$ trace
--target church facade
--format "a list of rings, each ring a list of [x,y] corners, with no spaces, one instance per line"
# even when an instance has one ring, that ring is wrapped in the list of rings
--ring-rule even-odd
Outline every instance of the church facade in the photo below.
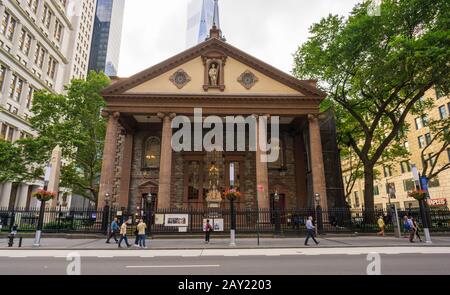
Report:
[[[194,47],[131,77],[117,80],[102,93],[108,105],[102,113],[108,119],[105,143],[98,206],[102,207],[107,203],[120,208],[138,209],[149,194],[154,197],[155,206],[160,209],[187,208],[206,208],[212,193],[216,190],[221,194],[232,186],[242,195],[237,202],[238,208],[253,208],[270,209],[276,204],[281,208],[308,208],[320,204],[323,209],[345,206],[340,184],[333,181],[342,179],[340,175],[335,135],[326,128],[330,118],[320,112],[319,107],[326,94],[318,89],[315,81],[299,80],[251,56],[225,42],[219,29],[214,26],[208,39]],[[250,151],[248,139],[245,145],[246,149],[238,151],[194,149],[187,151],[173,151],[172,138],[178,129],[172,128],[172,119],[182,116],[193,120],[192,135],[197,131],[193,116],[200,109],[203,117],[214,116],[221,118],[241,116],[245,118],[254,118],[257,126],[262,123],[257,118],[279,117],[279,144],[277,148],[279,155],[275,161],[267,162],[261,160],[262,150]],[[247,125],[245,135],[247,139],[252,135]],[[224,199],[220,205],[226,207],[228,201]],[[200,129],[203,136],[209,129]]]

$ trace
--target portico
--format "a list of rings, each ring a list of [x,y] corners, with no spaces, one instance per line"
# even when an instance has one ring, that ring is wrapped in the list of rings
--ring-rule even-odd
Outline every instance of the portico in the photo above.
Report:
[[[212,28],[210,39],[184,52],[129,78],[117,80],[102,93],[107,103],[103,115],[108,119],[98,205],[102,208],[106,194],[112,195],[116,206],[136,209],[144,196],[150,193],[156,197],[157,208],[205,208],[208,193],[215,185],[221,193],[232,185],[244,195],[237,205],[243,208],[258,208],[270,209],[272,204],[271,194],[281,194],[283,206],[291,208],[314,206],[312,194],[320,193],[321,206],[325,209],[337,202],[328,200],[322,146],[319,105],[326,95],[316,87],[315,81],[302,81],[282,72],[226,43],[221,37],[220,29]],[[204,117],[215,116],[222,118],[229,116],[280,116],[280,135],[279,156],[277,161],[266,163],[260,160],[262,151],[218,151],[208,152],[194,147],[192,151],[174,152],[171,145],[172,134],[177,130],[172,128],[172,120],[177,116],[193,118],[195,109],[201,109]],[[193,119],[192,135],[200,127]],[[201,130],[203,135],[208,132],[207,128]],[[258,187],[263,189],[258,195]]]

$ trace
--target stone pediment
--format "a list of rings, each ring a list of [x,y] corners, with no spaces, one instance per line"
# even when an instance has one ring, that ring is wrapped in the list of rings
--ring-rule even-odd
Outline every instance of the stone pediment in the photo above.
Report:
[[[165,61],[139,73],[131,77],[123,79],[111,85],[102,92],[105,98],[124,95],[184,95],[243,95],[256,96],[261,95],[290,96],[316,98],[322,98],[327,95],[317,88],[314,81],[299,80],[263,62],[217,38],[212,38]]]

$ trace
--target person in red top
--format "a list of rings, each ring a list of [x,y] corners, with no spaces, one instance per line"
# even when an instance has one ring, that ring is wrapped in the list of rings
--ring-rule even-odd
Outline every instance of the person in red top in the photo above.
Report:
[[[213,230],[213,226],[210,223],[210,221],[209,218],[206,222],[205,229],[205,244],[209,244],[210,240],[210,235]]]

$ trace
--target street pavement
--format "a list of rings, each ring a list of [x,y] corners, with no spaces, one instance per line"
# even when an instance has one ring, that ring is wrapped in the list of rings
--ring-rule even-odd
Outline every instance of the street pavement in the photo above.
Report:
[[[348,237],[341,237],[337,236],[331,237],[324,236],[319,238],[321,248],[338,248],[361,247],[388,247],[411,246],[445,246],[450,247],[450,236],[440,236],[432,237],[433,244],[421,243],[417,241],[411,244],[407,238],[384,237],[370,236]],[[33,247],[34,239],[24,239],[22,242],[22,249],[101,249],[106,250],[118,248],[113,239],[110,244],[105,244],[105,239],[74,239],[52,238],[42,238],[40,248]],[[230,249],[229,239],[212,239],[210,244],[206,245],[201,238],[197,239],[147,239],[147,246],[151,249]],[[237,239],[237,244],[235,248],[304,248],[304,238],[264,238],[260,240],[260,244],[258,247],[256,238],[246,238],[244,239]],[[8,248],[8,241],[6,237],[0,240],[0,249],[18,249],[19,239],[15,239],[13,248]],[[313,241],[310,240],[308,247],[315,247]],[[129,242],[134,244],[134,237],[129,237]]]
[[[0,250],[0,275],[22,275],[26,274],[49,275],[64,275],[73,272],[73,257],[79,257],[79,264],[77,268],[80,274],[87,275],[339,275],[366,275],[372,269],[370,265],[373,260],[374,255],[379,257],[379,274],[386,275],[450,275],[450,247],[372,247],[326,248],[312,247],[308,249],[297,249],[213,249],[181,250],[142,250],[138,251],[126,250],[43,250],[39,251],[31,250]]]

